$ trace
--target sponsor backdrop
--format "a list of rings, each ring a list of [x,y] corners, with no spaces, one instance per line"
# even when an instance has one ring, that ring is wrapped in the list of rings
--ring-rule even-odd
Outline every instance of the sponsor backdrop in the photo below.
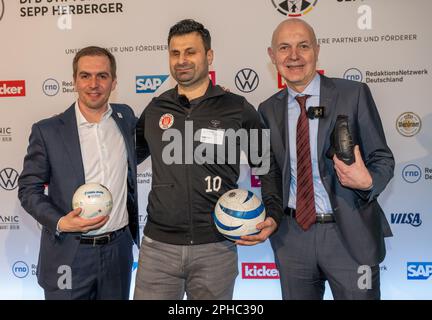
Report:
[[[427,93],[432,86],[432,47],[431,22],[432,2],[424,0],[401,1],[389,0],[321,0],[297,1],[267,0],[254,1],[244,0],[188,0],[178,1],[88,0],[74,1],[32,0],[0,1],[0,27],[2,40],[0,88],[0,299],[43,299],[43,292],[37,283],[35,274],[39,247],[40,225],[22,209],[17,198],[17,178],[21,171],[32,123],[61,112],[76,99],[72,79],[72,59],[78,49],[88,45],[99,45],[110,49],[118,60],[118,86],[110,101],[130,104],[138,116],[151,99],[175,85],[169,74],[166,39],[169,27],[182,18],[193,18],[204,23],[212,33],[215,58],[210,75],[213,81],[245,96],[255,106],[285,85],[274,69],[267,55],[271,34],[276,25],[288,16],[305,19],[315,27],[321,48],[318,70],[330,77],[340,77],[369,84],[379,108],[388,142],[396,157],[395,176],[380,199],[395,236],[387,241],[388,253],[382,265],[382,298],[387,299],[432,299],[432,232],[431,189],[432,179],[432,118]],[[236,299],[280,299],[279,279],[269,242],[257,246],[239,249],[239,273],[234,294]],[[150,159],[139,166],[140,219],[141,231],[146,221],[147,196],[151,183]],[[247,165],[243,165],[239,185],[260,195],[259,181],[250,175]],[[332,298],[328,291],[325,298]]]

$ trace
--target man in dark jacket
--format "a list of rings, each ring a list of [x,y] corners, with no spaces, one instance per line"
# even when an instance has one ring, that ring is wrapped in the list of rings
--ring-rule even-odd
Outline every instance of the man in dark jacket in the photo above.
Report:
[[[271,146],[279,174],[274,174],[272,179],[262,181],[262,194],[272,194],[278,190],[286,214],[282,216],[278,232],[270,239],[281,278],[282,298],[287,299],[323,299],[325,282],[328,281],[335,299],[376,299],[380,298],[379,264],[385,257],[385,247],[384,238],[393,234],[377,199],[393,176],[394,166],[393,155],[387,144],[379,114],[368,85],[362,83],[319,75],[316,71],[319,49],[313,28],[303,20],[291,18],[280,23],[273,33],[272,45],[268,50],[270,58],[287,84],[287,88],[275,94],[262,103],[258,109],[266,125],[271,131]],[[347,119],[345,126],[338,126],[338,119]],[[327,151],[336,149],[336,155]]]
[[[216,229],[211,214],[219,197],[227,191],[236,188],[239,175],[240,145],[235,143],[234,148],[228,148],[223,133],[231,129],[235,132],[256,130],[262,133],[259,114],[243,97],[224,91],[220,86],[213,86],[208,76],[209,66],[214,58],[210,43],[210,34],[201,24],[192,20],[184,20],[171,27],[168,39],[171,76],[177,81],[178,86],[153,99],[143,112],[137,125],[137,155],[140,162],[151,153],[153,177],[148,206],[148,219],[144,232],[135,287],[135,299],[182,299],[185,293],[189,299],[232,299],[235,279],[238,273],[236,244],[225,239]],[[276,228],[276,221],[269,217],[257,227],[261,230],[259,237],[251,241],[239,240],[243,244],[254,244],[265,240]],[[218,152],[215,157],[211,151],[222,149],[235,153],[234,161],[225,161]],[[270,196],[264,201],[268,210],[279,200]],[[261,165],[256,161],[252,161],[255,144],[250,143],[249,157],[251,165]],[[205,152],[196,152],[203,145],[207,147]]]
[[[116,86],[116,64],[114,56],[104,48],[91,46],[81,49],[74,58],[73,67],[74,83],[79,99],[64,112],[48,119],[41,120],[33,125],[29,141],[28,151],[25,157],[23,170],[18,182],[19,187],[18,196],[24,209],[43,226],[42,230],[37,274],[39,284],[43,287],[46,299],[129,299],[133,254],[132,249],[133,241],[138,242],[138,225],[136,165],[134,134],[136,119],[132,109],[126,105],[108,103],[110,95]],[[72,197],[79,186],[90,182],[103,184],[111,191],[113,198],[113,208],[109,216],[99,216],[89,219],[80,216],[81,208],[72,210]],[[44,190],[48,185],[48,193]]]

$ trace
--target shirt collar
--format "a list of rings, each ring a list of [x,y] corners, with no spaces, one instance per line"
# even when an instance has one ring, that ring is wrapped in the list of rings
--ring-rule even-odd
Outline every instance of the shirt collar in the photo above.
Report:
[[[92,125],[92,123],[88,122],[86,118],[84,116],[79,108],[79,101],[77,100],[75,104],[75,111],[77,122],[78,127],[86,125]],[[112,109],[109,103],[107,104],[108,108],[107,109],[102,116],[101,121],[101,122],[107,119],[111,116],[112,112]]]
[[[316,74],[312,80],[307,86],[304,91],[300,93],[288,87],[287,88],[289,96],[288,97],[288,106],[290,106],[294,100],[297,95],[303,95],[316,96],[318,97],[320,93],[320,80],[321,80],[320,76],[317,72]]]

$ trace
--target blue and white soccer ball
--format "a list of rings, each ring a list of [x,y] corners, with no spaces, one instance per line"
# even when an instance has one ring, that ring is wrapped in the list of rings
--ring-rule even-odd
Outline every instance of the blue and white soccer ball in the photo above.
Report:
[[[265,208],[262,202],[253,192],[242,189],[234,189],[225,193],[221,196],[216,204],[213,214],[214,221],[218,231],[231,241],[239,240],[241,236],[258,234],[259,230],[255,228],[257,224],[265,220],[266,213]]]
[[[105,216],[110,214],[113,206],[113,202],[111,193],[106,187],[101,184],[97,183],[87,183],[80,186],[75,192],[73,196],[72,203],[72,208],[75,209],[79,207],[82,209],[80,216],[87,219],[96,217],[101,216]]]

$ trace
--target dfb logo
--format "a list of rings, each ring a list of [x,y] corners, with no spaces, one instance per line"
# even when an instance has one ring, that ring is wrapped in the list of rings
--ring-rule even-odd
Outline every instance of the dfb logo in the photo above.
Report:
[[[19,175],[19,174],[15,169],[11,168],[4,168],[4,169],[0,171],[0,185],[3,189],[8,190],[8,191],[13,190],[17,187],[17,183]]]
[[[279,279],[279,273],[276,267],[275,263],[242,263],[242,278],[245,279]]]
[[[29,268],[27,264],[25,262],[21,261],[18,261],[13,264],[12,269],[13,274],[18,278],[25,278],[29,273]]]
[[[347,70],[346,70],[343,76],[344,79],[351,80],[360,82],[363,80],[363,76],[361,71],[359,69],[355,68],[351,68]]]
[[[249,68],[246,68],[241,70],[236,74],[235,79],[235,84],[238,90],[245,93],[249,93],[253,91],[258,87],[259,83],[259,77],[257,73],[253,70]]]
[[[391,213],[391,223],[394,224],[409,224],[415,227],[419,227],[422,223],[421,216],[420,218],[420,213]]]
[[[283,0],[285,1],[279,0],[272,0],[273,5],[278,12],[284,15],[291,17],[298,17],[306,14],[310,12],[317,4],[318,0]]]
[[[151,75],[149,76],[136,76],[136,93],[154,93],[163,83],[168,77],[168,75]]]
[[[408,262],[407,265],[407,279],[410,280],[426,280],[430,278],[432,274],[432,262]]]
[[[421,170],[418,166],[413,164],[408,164],[410,165],[405,166],[402,171],[402,177],[406,182],[411,183],[415,183],[419,181],[422,175],[422,171]]]

